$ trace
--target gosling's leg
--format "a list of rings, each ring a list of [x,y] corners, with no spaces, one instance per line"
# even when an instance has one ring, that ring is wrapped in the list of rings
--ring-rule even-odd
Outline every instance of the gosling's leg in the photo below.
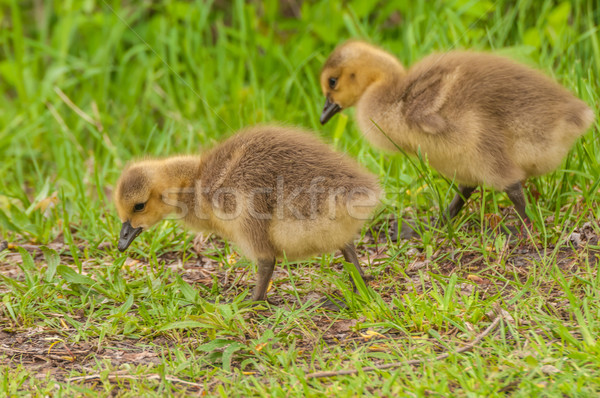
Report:
[[[366,277],[359,263],[354,244],[351,242],[345,245],[340,249],[346,261],[352,263],[355,267],[364,283],[367,284],[368,277]],[[334,311],[339,311],[340,309],[344,309],[348,308],[346,303],[331,299],[325,299],[321,302],[323,307]],[[352,277],[350,278],[353,287],[353,291],[357,294],[358,289]]]
[[[274,257],[270,259],[258,259],[258,274],[257,281],[252,297],[252,301],[262,301],[266,300],[267,289],[273,273],[276,261]]]
[[[397,242],[398,238],[398,223],[397,219],[395,219],[391,221],[389,225],[389,231],[388,229],[389,236],[392,241],[393,242]]]
[[[458,191],[445,212],[447,219],[441,220],[442,224],[447,223],[457,215],[476,188],[477,187],[458,185]],[[398,224],[396,220],[391,224],[390,231],[390,237],[395,243],[399,237],[402,239],[409,239],[418,236],[417,227],[409,222],[404,222],[400,231],[398,231]]]
[[[531,229],[532,224],[529,218],[526,213],[526,200],[524,195],[522,185],[520,181],[516,183],[511,185],[505,189],[505,191],[515,207],[515,209],[523,221],[524,225]],[[521,234],[523,231],[521,228]]]
[[[467,186],[459,185],[458,187],[459,193],[458,191],[450,204],[446,210],[447,218],[448,216],[448,221],[452,219],[457,215],[464,205],[476,188],[476,187]]]
[[[413,222],[405,220],[403,220],[400,230],[398,228],[398,220],[396,219],[390,223],[389,235],[391,240],[394,242],[398,242],[398,239],[403,239],[408,240],[414,238],[418,238],[420,235],[418,231],[422,228],[428,229],[425,226],[419,227]]]
[[[365,275],[364,272],[359,263],[354,244],[352,242],[348,242],[341,250],[342,254],[347,262],[352,263],[358,272],[366,286],[368,279]],[[356,294],[357,290],[357,287],[355,283],[353,278],[351,276],[351,282],[353,286],[353,290]]]

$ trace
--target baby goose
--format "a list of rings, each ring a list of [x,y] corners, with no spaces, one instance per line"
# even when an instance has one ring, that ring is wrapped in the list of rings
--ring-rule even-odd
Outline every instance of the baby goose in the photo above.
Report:
[[[407,71],[394,56],[365,42],[349,41],[336,48],[326,62],[321,73],[320,83],[327,100],[320,120],[323,125],[336,113],[343,109],[356,105],[358,124],[364,135],[377,147],[393,151],[399,148],[414,155],[419,151],[426,155],[431,165],[443,175],[458,182],[459,190],[447,210],[447,217],[454,218],[476,187],[485,184],[508,194],[522,220],[529,224],[521,182],[529,177],[542,175],[556,169],[577,138],[585,132],[593,122],[594,114],[588,106],[554,81],[539,72],[505,58],[489,54],[456,51],[428,56]]]
[[[174,215],[186,225],[198,231],[215,233],[237,244],[243,254],[258,264],[258,279],[251,300],[264,300],[277,258],[300,259],[340,249],[346,261],[353,263],[360,275],[364,276],[356,255],[353,239],[378,204],[381,190],[376,177],[362,169],[355,161],[333,150],[309,133],[292,128],[275,126],[261,126],[242,131],[199,156],[182,156],[134,162],[125,169],[116,186],[115,201],[119,216],[123,223],[118,246],[123,252],[140,233],[170,215]]]

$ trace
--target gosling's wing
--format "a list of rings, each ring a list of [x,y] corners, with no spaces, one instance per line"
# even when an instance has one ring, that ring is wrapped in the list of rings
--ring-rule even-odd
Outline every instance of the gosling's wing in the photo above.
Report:
[[[425,65],[416,72],[409,74],[407,82],[402,92],[401,98],[403,105],[403,115],[408,124],[430,134],[440,134],[449,129],[449,121],[442,115],[440,111],[448,101],[450,94],[458,79],[460,71],[457,67],[451,68],[445,67],[441,62]]]

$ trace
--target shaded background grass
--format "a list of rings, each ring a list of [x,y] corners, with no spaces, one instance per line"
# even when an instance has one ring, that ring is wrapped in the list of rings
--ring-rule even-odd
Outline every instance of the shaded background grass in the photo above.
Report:
[[[67,247],[35,257],[20,251],[20,274],[3,278],[2,326],[15,331],[40,326],[54,331],[63,328],[52,314],[82,311],[87,321],[71,318],[68,341],[91,340],[99,346],[108,338],[154,336],[155,329],[166,328],[165,335],[176,341],[184,336],[207,342],[221,338],[227,342],[198,351],[186,344],[173,348],[163,360],[161,372],[195,379],[214,376],[225,389],[231,383],[229,367],[206,370],[215,363],[228,363],[235,352],[245,352],[237,363],[240,368],[284,369],[283,374],[244,377],[245,393],[260,393],[264,377],[280,383],[295,383],[296,392],[314,393],[325,386],[303,382],[301,375],[311,367],[335,368],[368,355],[315,343],[307,359],[299,359],[295,345],[318,340],[320,324],[306,308],[288,313],[279,308],[260,319],[264,326],[255,328],[236,304],[191,310],[186,304],[199,302],[198,286],[191,287],[170,270],[162,254],[173,253],[184,264],[196,254],[190,251],[192,236],[168,222],[139,237],[132,255],[148,265],[154,272],[132,271],[122,276],[125,259],[112,248],[97,249],[105,242],[115,243],[120,225],[110,201],[112,186],[126,162],[139,156],[195,152],[250,124],[278,121],[310,128],[340,150],[349,153],[380,176],[388,194],[387,205],[373,227],[393,213],[412,216],[436,215],[454,195],[450,183],[417,161],[374,151],[360,134],[349,110],[322,128],[317,121],[324,101],[317,81],[320,67],[336,43],[357,36],[385,47],[409,66],[431,52],[461,48],[495,51],[536,67],[558,80],[597,111],[600,69],[599,9],[596,1],[480,1],[460,0],[367,2],[225,1],[186,2],[182,1],[145,2],[77,0],[59,2],[0,0],[0,236],[15,244],[65,243]],[[576,364],[579,370],[597,359],[598,308],[596,272],[590,268],[579,280],[563,279],[554,254],[541,258],[527,279],[513,282],[522,292],[506,298],[518,313],[557,330],[562,345],[546,347],[538,337],[526,341],[552,359],[567,355],[563,350],[591,351]],[[544,248],[561,241],[583,222],[599,220],[600,144],[597,125],[577,143],[559,171],[528,182],[529,199],[537,205],[531,209],[539,231],[535,238]],[[398,330],[409,335],[457,327],[469,335],[464,322],[477,323],[502,292],[482,298],[475,291],[466,302],[453,303],[454,286],[463,282],[435,270],[417,274],[416,285],[434,282],[423,296],[419,288],[380,305],[358,306],[347,317],[384,330]],[[469,358],[472,374],[464,375],[458,360],[436,367],[411,370],[372,382],[365,376],[327,385],[326,395],[336,395],[340,386],[357,394],[375,388],[384,393],[435,390],[447,393],[459,386],[466,391],[493,392],[517,380],[528,391],[536,391],[540,374],[505,370],[492,382],[476,369],[495,372],[482,356]],[[451,228],[452,241],[427,233],[416,247],[429,260],[451,247],[441,261],[477,251],[492,274],[504,243],[453,230],[480,221],[510,204],[504,196],[483,191]],[[576,318],[573,328],[584,327],[585,343],[571,336],[558,315],[538,315],[549,291],[539,289],[546,282],[559,287]],[[388,248],[389,259],[371,271],[378,276],[394,271],[381,285],[394,288],[394,274],[407,278],[404,265],[414,257],[407,242]],[[216,261],[231,264],[232,248],[219,246],[206,254]],[[337,283],[335,274],[325,272],[300,295],[325,283]],[[176,324],[192,315],[203,318],[189,331],[180,331]],[[578,388],[571,375],[553,386],[557,388]],[[29,370],[12,370],[13,380],[28,380]],[[409,355],[414,346],[409,340],[394,348]],[[590,383],[597,389],[599,375],[582,370]],[[500,358],[511,348],[501,343],[493,357]],[[154,390],[152,382],[126,387]],[[220,293],[217,281],[203,295]],[[3,252],[0,261],[10,265],[14,258]],[[299,328],[302,340],[285,336]],[[332,258],[324,255],[317,263],[326,266]],[[233,347],[225,360],[222,347]],[[51,382],[31,385],[52,389]],[[251,350],[264,343],[269,350]],[[85,269],[94,279],[82,279]],[[115,386],[106,379],[106,392]]]

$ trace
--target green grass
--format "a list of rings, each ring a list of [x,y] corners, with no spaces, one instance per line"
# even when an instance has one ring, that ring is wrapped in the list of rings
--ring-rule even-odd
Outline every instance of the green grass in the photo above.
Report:
[[[319,69],[336,43],[358,36],[386,47],[408,66],[431,52],[462,48],[495,51],[545,71],[598,111],[600,87],[600,11],[594,1],[474,1],[316,2],[142,2],[93,1],[23,2],[0,0],[0,237],[13,244],[0,254],[0,390],[5,395],[148,395],[283,396],[486,396],[503,395],[594,396],[600,391],[600,278],[597,271],[599,252],[600,145],[598,123],[576,144],[558,171],[526,183],[536,230],[529,239],[514,243],[484,232],[501,213],[501,225],[517,224],[506,195],[480,189],[449,228],[424,232],[421,240],[391,244],[385,234],[390,215],[424,219],[437,216],[454,195],[455,187],[418,160],[376,151],[361,136],[350,110],[321,128],[318,119],[324,101],[318,83]],[[279,121],[309,128],[380,176],[388,195],[384,209],[363,232],[358,256],[372,261],[366,272],[374,277],[366,299],[352,295],[341,261],[330,254],[301,263],[280,263],[270,296],[278,305],[251,308],[241,300],[253,282],[254,267],[225,242],[213,237],[204,243],[201,258],[194,250],[193,235],[169,221],[140,236],[124,257],[115,248],[120,225],[111,202],[112,187],[127,160],[142,156],[194,153],[250,124]],[[306,379],[306,374],[320,370],[338,370],[417,358],[432,359],[441,351],[459,348],[490,324],[489,314],[496,302],[516,319],[470,352],[423,365],[328,379]],[[348,298],[350,309],[338,314],[314,308],[313,302],[336,291]],[[580,247],[569,245],[569,236],[591,222]]]

